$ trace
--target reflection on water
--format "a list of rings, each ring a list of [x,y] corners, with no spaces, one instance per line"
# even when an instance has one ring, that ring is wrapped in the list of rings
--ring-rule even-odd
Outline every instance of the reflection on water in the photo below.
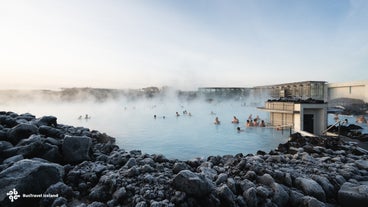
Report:
[[[163,154],[169,158],[188,159],[196,157],[206,157],[210,155],[219,155],[243,153],[243,154],[254,153],[258,150],[268,151],[277,147],[279,143],[283,143],[288,139],[289,131],[278,131],[271,128],[263,128],[257,127],[249,128],[245,127],[245,123],[251,113],[254,117],[258,116],[268,122],[268,114],[258,110],[253,106],[247,106],[240,102],[233,101],[208,103],[203,102],[147,101],[133,102],[123,101],[119,102],[93,103],[34,103],[5,105],[1,106],[1,110],[13,111],[19,114],[29,112],[38,117],[45,115],[53,115],[58,117],[58,123],[69,125],[85,127],[103,132],[117,138],[117,145],[126,150],[138,149],[145,153],[154,154]],[[240,124],[231,124],[234,115],[239,119]],[[221,122],[220,126],[212,124],[216,116]],[[237,127],[241,127],[242,132],[237,132]],[[175,115],[177,111],[180,116]]]

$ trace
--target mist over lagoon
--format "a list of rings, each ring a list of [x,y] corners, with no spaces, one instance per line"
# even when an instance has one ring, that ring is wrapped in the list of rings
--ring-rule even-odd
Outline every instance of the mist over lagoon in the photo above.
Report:
[[[199,157],[206,157],[211,155],[242,154],[255,153],[259,150],[268,151],[277,147],[279,143],[285,142],[290,133],[288,130],[278,131],[273,128],[260,128],[256,127],[246,128],[245,123],[251,113],[255,119],[258,116],[267,123],[269,119],[268,114],[255,108],[264,104],[265,98],[250,96],[223,98],[219,97],[209,99],[204,96],[193,97],[193,93],[180,96],[174,91],[166,91],[164,94],[160,93],[153,95],[142,94],[109,96],[105,94],[103,100],[96,100],[96,96],[89,96],[79,91],[78,95],[68,96],[50,96],[50,92],[46,93],[40,91],[27,94],[32,101],[23,101],[21,96],[16,96],[11,99],[2,99],[1,108],[6,111],[13,111],[20,114],[25,113],[31,113],[39,117],[47,115],[53,115],[58,117],[58,123],[89,128],[104,132],[116,138],[116,143],[119,147],[129,151],[138,149],[145,153],[154,154],[162,154],[170,158],[175,158],[184,160]],[[232,116],[238,116],[240,124],[231,124]],[[218,116],[222,124],[218,125],[213,124],[214,118]],[[237,127],[242,128],[241,133],[237,132]],[[185,110],[192,115],[184,114]],[[91,118],[85,120],[86,115]],[[177,111],[181,116],[176,116]]]

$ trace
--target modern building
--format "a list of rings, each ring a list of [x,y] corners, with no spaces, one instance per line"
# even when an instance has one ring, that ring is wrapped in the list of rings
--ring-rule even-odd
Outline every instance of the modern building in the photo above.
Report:
[[[202,87],[198,88],[199,95],[204,95],[207,97],[222,97],[226,98],[231,97],[240,97],[249,95],[250,89],[251,88],[237,87]]]
[[[276,101],[268,101],[265,103],[265,107],[260,107],[258,108],[270,112],[270,119],[271,125],[280,128],[292,128],[296,131],[305,131],[317,135],[321,135],[323,131],[327,128],[327,103],[323,101],[310,100],[298,101],[274,100]]]
[[[199,92],[202,94],[224,97],[233,96],[243,96],[262,97],[265,101],[269,98],[278,99],[274,101],[270,100],[265,103],[265,107],[259,107],[259,108],[270,112],[270,121],[272,126],[279,127],[290,127],[297,131],[303,131],[319,135],[327,128],[327,103],[336,100],[348,101],[350,105],[354,106],[354,100],[360,100],[364,103],[368,103],[368,81],[360,81],[340,83],[328,83],[325,81],[303,81],[301,82],[296,82],[262,86],[250,88],[211,87],[205,88],[199,88]]]
[[[329,83],[328,86],[328,101],[341,98],[356,99],[357,99],[361,100],[368,104],[368,81],[354,81],[354,82],[334,83]]]
[[[254,87],[254,90],[258,91],[262,93],[267,93],[273,98],[287,97],[288,98],[301,99],[303,100],[311,98],[311,99],[328,101],[327,100],[327,85],[325,81],[305,81],[301,82],[297,82],[287,83],[272,85],[260,86]]]

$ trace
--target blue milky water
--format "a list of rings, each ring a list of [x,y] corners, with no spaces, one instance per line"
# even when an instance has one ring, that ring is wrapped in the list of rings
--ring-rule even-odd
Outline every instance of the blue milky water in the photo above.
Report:
[[[242,154],[255,153],[259,150],[268,151],[276,148],[278,144],[286,142],[290,134],[289,130],[279,131],[272,128],[261,128],[257,127],[249,128],[245,127],[245,122],[251,113],[254,119],[257,115],[262,119],[269,121],[268,113],[258,110],[255,106],[262,106],[263,102],[226,101],[209,103],[203,101],[185,102],[174,100],[146,100],[137,102],[125,101],[98,103],[83,102],[79,103],[49,103],[37,102],[17,104],[1,104],[1,110],[18,112],[19,114],[29,112],[39,117],[45,115],[53,115],[58,117],[58,123],[75,126],[80,126],[104,132],[116,138],[116,142],[119,146],[127,151],[137,149],[150,154],[162,154],[169,158],[175,158],[185,160],[197,157],[206,157],[211,155]],[[241,124],[232,124],[231,121],[234,115],[239,118]],[[216,116],[222,121],[220,125],[212,124]],[[78,116],[90,115],[91,119],[87,120],[83,119],[79,120]],[[355,117],[347,117],[351,123],[355,122]],[[182,115],[185,110],[193,116]],[[237,132],[236,127],[241,127],[242,132]],[[329,114],[329,123],[334,118]],[[176,111],[180,114],[179,118],[175,115]],[[155,114],[157,118],[153,119]]]

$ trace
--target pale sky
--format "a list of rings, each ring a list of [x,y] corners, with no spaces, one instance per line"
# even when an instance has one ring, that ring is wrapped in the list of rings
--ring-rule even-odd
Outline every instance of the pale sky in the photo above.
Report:
[[[171,86],[184,89],[195,89],[202,86],[230,86],[245,87],[297,81],[313,80],[333,82],[342,82],[368,79],[368,1],[364,0],[190,0],[183,1],[175,0],[114,0],[0,0],[0,89],[16,88],[49,89],[65,87],[140,88],[150,86]]]

